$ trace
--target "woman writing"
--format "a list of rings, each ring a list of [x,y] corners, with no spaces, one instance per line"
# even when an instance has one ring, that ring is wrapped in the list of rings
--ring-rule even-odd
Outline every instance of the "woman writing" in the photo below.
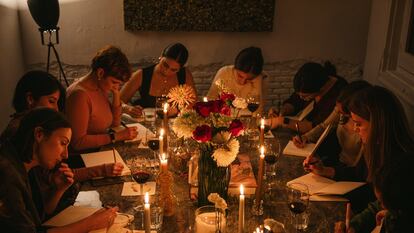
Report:
[[[67,91],[67,99],[66,114],[72,126],[73,134],[73,138],[71,145],[74,150],[79,151],[90,149],[95,149],[112,142],[126,140],[135,138],[137,134],[136,127],[132,127],[126,128],[119,132],[110,131],[110,128],[119,126],[121,122],[121,104],[119,88],[121,84],[129,79],[130,75],[130,67],[127,59],[120,49],[113,46],[106,46],[98,52],[92,60],[91,71],[70,86]],[[109,94],[112,94],[112,103],[109,99]]]
[[[61,227],[46,229],[41,227],[41,221],[32,198],[30,185],[28,181],[28,172],[35,167],[40,166],[45,169],[50,170],[57,167],[58,171],[52,179],[59,191],[63,192],[74,182],[73,177],[73,173],[66,167],[59,165],[63,159],[66,159],[68,155],[68,146],[70,142],[72,132],[69,123],[63,115],[51,109],[43,108],[38,108],[28,113],[24,116],[14,137],[9,141],[2,145],[0,149],[0,179],[2,182],[0,189],[0,224],[5,232],[20,232],[24,233],[31,232],[88,232],[92,230],[109,227],[113,222],[116,215],[117,208],[103,209],[98,211],[86,218],[71,224]]]
[[[158,63],[142,69],[140,69],[134,73],[131,78],[123,87],[121,91],[121,100],[125,103],[131,103],[132,106],[124,104],[123,111],[129,114],[133,117],[138,117],[141,113],[142,108],[154,108],[156,104],[156,97],[166,96],[170,89],[178,85],[188,84],[192,87],[195,93],[196,93],[191,72],[185,67],[188,57],[188,51],[185,46],[180,43],[176,43],[168,46],[164,49]],[[139,92],[140,98],[138,99],[132,99],[136,92]]]

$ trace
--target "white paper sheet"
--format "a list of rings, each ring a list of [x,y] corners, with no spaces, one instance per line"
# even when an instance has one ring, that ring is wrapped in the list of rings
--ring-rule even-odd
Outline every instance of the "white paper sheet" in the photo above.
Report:
[[[84,154],[80,154],[83,160],[86,167],[91,167],[104,164],[113,163],[114,163],[114,157],[112,149],[107,151],[103,151],[91,153]],[[119,162],[123,164],[124,168],[121,174],[122,176],[131,174],[130,170],[116,149],[115,148],[115,152],[116,162]]]

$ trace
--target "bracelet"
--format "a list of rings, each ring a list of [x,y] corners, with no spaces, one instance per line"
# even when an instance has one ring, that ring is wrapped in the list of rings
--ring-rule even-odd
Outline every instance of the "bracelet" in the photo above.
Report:
[[[290,123],[290,119],[286,117],[284,117],[283,121],[283,125],[284,124],[288,125]]]

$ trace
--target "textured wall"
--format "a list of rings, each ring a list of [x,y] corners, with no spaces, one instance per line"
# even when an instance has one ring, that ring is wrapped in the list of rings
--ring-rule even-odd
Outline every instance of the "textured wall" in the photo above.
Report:
[[[199,31],[242,32],[272,31],[273,24],[275,0],[245,0],[241,1],[237,0],[215,1],[197,0],[181,1],[159,0],[124,0],[124,19],[125,29],[131,31]]]
[[[308,60],[299,59],[280,62],[266,63],[264,67],[265,72],[268,74],[267,82],[266,107],[276,106],[278,101],[286,99],[293,91],[293,87],[292,80],[294,75],[302,64],[308,61]],[[189,68],[193,74],[195,83],[199,96],[204,96],[207,92],[211,84],[213,78],[218,69],[227,64],[219,63],[212,63],[210,64],[194,66],[189,66]],[[349,81],[360,79],[362,75],[362,73],[360,65],[350,63],[340,60],[333,60],[332,63],[336,65],[338,72],[338,74],[344,77]],[[64,69],[70,83],[75,79],[85,74],[89,71],[89,67],[85,65],[64,65]],[[149,60],[133,64],[133,71],[140,67],[148,65],[153,60],[149,58]],[[58,67],[56,63],[53,63],[51,67],[52,73],[58,76]],[[33,69],[36,68],[44,69],[45,65],[43,64],[36,64],[29,67]],[[316,60],[316,62],[324,62],[321,60]]]

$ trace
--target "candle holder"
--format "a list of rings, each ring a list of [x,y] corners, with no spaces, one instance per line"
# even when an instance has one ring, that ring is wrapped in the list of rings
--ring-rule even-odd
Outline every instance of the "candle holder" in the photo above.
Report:
[[[164,216],[171,216],[175,214],[176,208],[175,196],[174,196],[172,191],[173,187],[173,183],[174,179],[172,173],[167,169],[161,169],[161,171],[157,179],[157,184],[159,185],[160,189],[160,206],[162,206],[164,210]]]
[[[254,201],[253,199],[252,213],[253,215],[258,216],[262,216],[264,214],[263,205],[263,200],[260,200],[259,204],[257,203],[257,199],[255,199]]]

